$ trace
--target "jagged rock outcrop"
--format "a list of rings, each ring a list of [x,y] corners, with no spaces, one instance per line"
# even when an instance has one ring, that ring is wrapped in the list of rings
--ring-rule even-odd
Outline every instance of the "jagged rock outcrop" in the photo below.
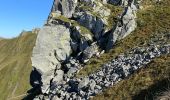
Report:
[[[83,66],[91,57],[95,56],[99,56],[104,50],[100,53],[99,48],[105,48],[108,50],[113,47],[114,43],[118,40],[123,38],[135,30],[136,26],[136,20],[135,22],[137,8],[134,2],[129,2],[132,0],[125,0],[120,3],[116,3],[111,0],[109,1],[103,0],[103,2],[96,0],[54,0],[52,10],[48,18],[47,22],[39,32],[37,39],[36,44],[33,51],[32,61],[33,71],[37,73],[41,77],[36,78],[31,81],[32,86],[40,86],[42,94],[36,97],[39,99],[57,99],[66,99],[66,100],[70,98],[75,99],[89,99],[90,96],[94,96],[95,94],[100,92],[104,89],[102,84],[98,84],[102,82],[101,77],[95,76],[100,79],[97,81],[90,78],[91,76],[87,76],[86,78],[80,79],[75,78],[75,76]],[[110,24],[109,19],[113,17],[111,13],[112,9],[107,4],[111,2],[118,5],[122,6],[124,10],[120,16],[120,21]],[[109,83],[106,84],[102,83],[108,87],[112,85]],[[106,73],[100,72],[100,76],[104,75]]]
[[[77,16],[80,17],[78,20],[79,23],[85,27],[90,30],[94,33],[94,37],[97,39],[99,39],[101,37],[102,33],[102,32],[104,29],[104,22],[100,19],[96,17],[95,17],[89,13],[82,13],[84,14]]]
[[[118,22],[116,27],[115,30],[112,31],[112,34],[111,32],[108,39],[108,43],[106,47],[107,50],[111,49],[113,45],[116,41],[121,39],[125,37],[131,33],[131,32],[135,30],[137,26],[136,19],[136,14],[137,10],[136,6],[137,7],[134,3],[134,0],[129,4],[130,5],[126,7],[124,12],[121,17],[119,22]]]
[[[69,18],[71,18],[73,13],[74,13],[76,5],[77,5],[77,0],[54,0],[52,11],[53,12],[57,12],[55,13],[61,14],[66,17]]]

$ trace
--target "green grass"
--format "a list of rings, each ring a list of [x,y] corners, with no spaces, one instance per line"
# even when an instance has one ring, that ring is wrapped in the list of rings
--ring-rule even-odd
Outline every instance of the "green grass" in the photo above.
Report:
[[[93,35],[90,30],[83,26],[78,23],[77,21],[73,20],[72,20],[61,15],[61,16],[54,17],[54,19],[60,20],[64,22],[69,23],[74,27],[78,27],[76,26],[80,27],[81,34],[82,36],[86,34],[92,35],[93,37]]]
[[[117,20],[118,22],[117,16],[121,14],[123,12],[123,8],[119,6],[115,6],[110,4],[104,4],[105,7],[109,9],[110,9],[111,13],[108,17],[107,23],[108,22],[107,28],[110,29],[112,29],[115,24],[116,26]]]
[[[4,100],[26,93],[26,91],[30,88],[29,81],[29,76],[32,68],[31,64],[31,60],[30,60],[32,52],[33,47],[35,43],[36,35],[37,34],[32,33],[28,33],[27,35],[16,37],[18,38],[8,39],[4,39],[0,41],[0,98],[1,96],[0,100]]]

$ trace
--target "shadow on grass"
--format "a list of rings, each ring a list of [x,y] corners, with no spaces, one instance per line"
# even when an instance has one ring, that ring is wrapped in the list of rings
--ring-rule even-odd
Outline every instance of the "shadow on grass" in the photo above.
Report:
[[[165,79],[161,81],[160,81],[155,84],[151,86],[147,89],[143,90],[138,94],[133,97],[133,100],[155,100],[156,97],[160,95],[160,93],[165,92],[163,91],[167,91],[167,90],[170,86],[170,79],[166,78],[168,79]]]

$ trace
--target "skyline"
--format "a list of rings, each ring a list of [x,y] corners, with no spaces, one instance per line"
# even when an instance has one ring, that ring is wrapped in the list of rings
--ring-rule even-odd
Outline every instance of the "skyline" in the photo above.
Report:
[[[53,1],[54,0],[42,0],[44,1],[36,0],[1,0],[0,3],[0,37],[7,38],[12,38],[17,36],[24,30],[29,31],[35,28],[41,28],[47,19],[48,16],[50,12]]]

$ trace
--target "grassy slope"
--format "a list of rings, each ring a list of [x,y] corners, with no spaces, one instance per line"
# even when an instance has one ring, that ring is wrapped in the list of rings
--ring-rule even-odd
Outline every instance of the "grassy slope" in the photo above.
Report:
[[[136,30],[131,34],[122,40],[116,43],[114,48],[109,52],[102,55],[101,56],[100,58],[92,58],[88,63],[83,70],[82,69],[78,75],[78,76],[82,76],[87,75],[98,69],[102,64],[107,62],[109,61],[118,55],[125,52],[130,50],[135,47],[140,46],[147,46],[151,39],[152,38],[157,37],[164,34],[164,32],[170,32],[170,9],[169,4],[170,6],[170,1],[166,0],[164,0],[163,3],[159,4],[152,4],[152,7],[142,10],[140,10],[138,14],[137,13],[138,19],[137,18],[138,26]],[[161,40],[168,43],[170,43],[170,40],[168,39],[164,40]]]
[[[5,99],[13,97],[26,93],[26,91],[30,88],[29,83],[29,75],[31,71],[31,63],[30,59],[33,47],[35,42],[36,36],[36,34],[30,33],[29,34],[12,39],[5,39],[0,41],[0,100],[5,100]]]
[[[149,0],[145,0],[143,3],[144,5],[144,9],[139,11],[137,15],[138,17],[137,21],[138,23],[138,27],[133,33],[117,43],[113,50],[112,50],[108,53],[104,54],[99,58],[92,58],[88,64],[80,72],[77,76],[84,76],[95,71],[96,70],[104,63],[111,60],[112,59],[118,55],[131,49],[137,46],[147,46],[151,39],[151,38],[155,37],[155,38],[167,32],[170,32],[170,1],[168,0],[163,0],[161,3],[157,4]],[[136,100],[140,99],[142,100],[147,99],[152,100],[153,95],[164,88],[167,88],[167,84],[169,84],[169,82],[167,81],[170,76],[170,67],[169,69],[170,63],[170,55],[166,55],[156,59],[145,68],[141,70],[127,79],[119,83],[111,88],[107,90],[103,93],[98,95],[94,98],[92,99],[97,100],[113,100],[111,99],[120,100],[134,99]],[[170,39],[164,39],[158,38],[160,39],[166,43],[170,43]]]

